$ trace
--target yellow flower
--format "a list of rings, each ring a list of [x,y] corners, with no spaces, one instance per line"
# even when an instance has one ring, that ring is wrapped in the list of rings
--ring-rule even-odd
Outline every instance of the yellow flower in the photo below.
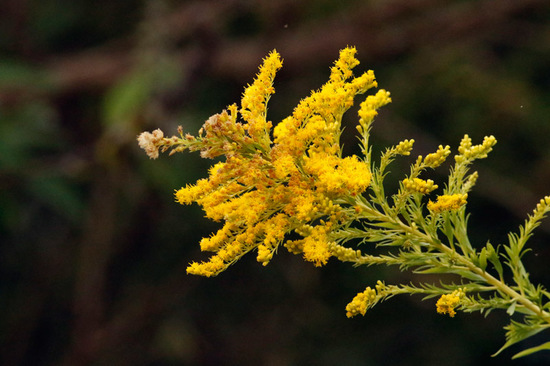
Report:
[[[424,180],[419,178],[409,179],[407,178],[403,180],[403,184],[404,188],[408,191],[421,193],[426,194],[438,188],[432,179]]]
[[[550,196],[545,196],[537,203],[536,207],[533,211],[533,216],[535,216],[535,217],[544,215],[550,205]]]
[[[313,263],[316,267],[320,267],[326,264],[331,255],[326,237],[322,238],[316,238],[312,236],[309,236],[304,239],[303,248],[304,258],[305,260]]]
[[[486,158],[488,153],[492,151],[492,147],[496,144],[497,140],[494,136],[485,136],[482,144],[477,145],[473,145],[470,137],[466,134],[461,141],[458,150],[459,154],[455,156],[455,160],[458,164],[464,161],[471,161],[475,159],[481,159]]]
[[[346,312],[347,310],[346,317],[350,318],[359,314],[364,315],[369,307],[376,302],[377,294],[376,290],[372,289],[371,287],[367,287],[363,292],[357,294],[353,299],[346,307]]]
[[[278,245],[283,239],[290,226],[290,220],[285,214],[279,214],[274,217],[266,221],[264,230],[265,234],[264,240],[258,247],[257,261],[265,265],[267,265],[271,259]]]
[[[402,155],[406,156],[410,155],[413,145],[415,141],[414,139],[408,139],[401,141],[395,148],[394,153],[398,155]]]
[[[244,127],[247,131],[250,137],[262,147],[267,149],[271,142],[269,136],[269,131],[271,127],[271,123],[266,120],[267,103],[271,94],[275,92],[273,85],[273,81],[276,73],[282,66],[282,61],[279,54],[274,50],[265,58],[259,72],[252,85],[246,88],[241,101],[241,108],[240,112],[242,117],[247,123]]]
[[[187,268],[187,273],[191,274],[200,275],[208,277],[211,277],[216,275],[220,272],[224,270],[226,266],[220,258],[214,256],[214,257],[210,258],[210,262],[204,262],[200,263],[194,262],[190,264]]]
[[[359,122],[360,130],[367,131],[369,128],[375,117],[378,113],[377,110],[381,107],[391,102],[390,93],[383,89],[380,89],[376,94],[372,96],[368,96],[365,101],[360,104],[360,109],[358,114],[360,118]]]
[[[320,192],[331,194],[343,194],[347,193],[354,195],[361,193],[369,186],[371,178],[370,170],[367,164],[359,161],[356,156],[347,157],[343,159],[333,155],[323,154],[314,154],[304,158],[304,170],[308,173],[316,178],[315,184]]]
[[[352,69],[360,62],[354,57],[355,49],[348,47],[340,52],[340,56],[331,70],[330,81],[323,85],[320,90],[312,92],[310,96],[302,100],[295,109],[292,115],[286,118],[274,128],[274,142],[290,154],[296,156],[302,155],[308,151],[315,152],[322,152],[335,155],[340,151],[339,140],[341,118],[344,112],[352,106],[354,97],[377,85],[374,79],[374,72],[370,70],[359,77],[349,80],[353,76]]]
[[[294,254],[303,254],[304,260],[314,263],[315,266],[319,267],[325,265],[332,254],[330,249],[334,242],[329,241],[329,234],[332,229],[332,223],[321,220],[320,225],[315,226],[303,225],[302,228],[296,230],[300,235],[304,236],[304,239],[298,240],[287,240],[284,245],[288,251]]]
[[[468,196],[467,194],[454,194],[452,195],[446,195],[438,196],[435,203],[430,200],[427,206],[429,210],[435,213],[440,213],[446,211],[453,210],[457,210],[468,202],[466,200]]]
[[[461,289],[453,291],[451,294],[445,294],[440,297],[436,304],[437,312],[441,314],[449,314],[449,316],[454,317],[456,313],[454,309],[459,304],[461,299],[464,295],[464,291]]]
[[[362,252],[358,249],[354,249],[340,245],[334,242],[329,244],[329,249],[332,255],[339,260],[343,262],[356,262],[362,257]]]
[[[450,153],[450,148],[448,145],[444,147],[441,145],[439,145],[438,150],[434,153],[428,154],[424,159],[424,164],[428,167],[432,168],[436,168],[440,166],[446,159],[447,157]]]
[[[266,120],[267,102],[274,92],[273,83],[276,72],[283,65],[279,55],[275,50],[265,58],[253,83],[246,88],[242,96],[240,109],[234,104],[207,120],[196,137],[180,134],[181,138],[164,139],[161,135],[144,135],[140,140],[143,148],[151,150],[164,142],[176,151],[185,149],[200,150],[203,158],[225,156],[225,160],[214,164],[209,170],[209,177],[175,191],[175,199],[182,204],[198,203],[210,219],[223,222],[224,226],[213,235],[201,241],[201,250],[215,252],[209,261],[190,264],[188,273],[210,276],[218,274],[246,253],[256,249],[258,262],[266,266],[282,242],[293,253],[302,254],[305,260],[319,266],[326,264],[331,255],[332,233],[344,225],[342,206],[333,201],[346,202],[346,198],[362,194],[371,184],[370,166],[355,156],[342,157],[340,143],[342,114],[353,105],[354,97],[377,85],[372,70],[354,78],[352,69],[360,63],[355,57],[355,48],[348,47],[340,52],[340,56],[331,69],[329,81],[298,104],[291,115],[283,120],[271,131],[272,123]],[[388,92],[382,90],[361,104],[364,117],[390,101]],[[303,238],[285,242],[285,236],[293,231]],[[402,146],[403,154],[410,147]],[[322,223],[311,227],[315,221]]]

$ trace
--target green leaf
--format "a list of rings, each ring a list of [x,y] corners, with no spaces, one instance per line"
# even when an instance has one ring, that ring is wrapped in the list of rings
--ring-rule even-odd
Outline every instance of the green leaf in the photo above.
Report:
[[[480,253],[478,258],[479,264],[479,266],[484,272],[487,266],[487,249],[485,248],[483,248]]]
[[[506,334],[507,341],[492,357],[496,356],[506,349],[512,345],[521,341],[537,334],[546,328],[538,324],[524,324],[516,321],[512,321],[509,325],[504,328],[508,330]]]
[[[517,302],[515,301],[513,301],[506,311],[508,315],[512,316],[514,313],[516,308]]]
[[[484,278],[474,273],[473,273],[466,269],[458,269],[446,267],[432,267],[432,268],[417,270],[414,271],[415,273],[424,274],[447,273],[445,274],[456,274],[464,278],[471,280],[471,281],[482,282],[484,281]]]
[[[443,213],[442,215],[443,219],[442,224],[442,230],[443,232],[446,236],[448,240],[449,246],[454,249],[454,229],[452,225],[452,223],[449,217],[449,213]]]
[[[390,222],[377,222],[375,223],[369,223],[369,225],[376,226],[376,227],[392,229],[397,229],[398,227],[398,225],[394,223]]]
[[[498,252],[489,241],[486,246],[488,255],[487,258],[490,261],[501,278],[503,277],[503,268],[499,258]]]
[[[516,354],[512,357],[512,359],[516,359],[522,357],[541,351],[546,350],[550,350],[550,341],[545,343],[538,346],[527,349]]]
[[[144,114],[144,107],[152,93],[154,84],[151,73],[140,71],[134,71],[118,82],[106,93],[103,106],[103,121],[107,127],[117,131],[120,130],[126,131],[131,129],[131,126],[135,119]]]

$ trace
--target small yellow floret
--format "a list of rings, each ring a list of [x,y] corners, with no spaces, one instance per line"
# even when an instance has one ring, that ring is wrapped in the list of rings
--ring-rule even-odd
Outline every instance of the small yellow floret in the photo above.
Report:
[[[447,157],[450,153],[450,148],[448,145],[444,147],[441,145],[439,145],[438,150],[434,153],[428,154],[424,159],[424,164],[428,167],[432,168],[436,168],[440,166],[446,159]]]
[[[390,103],[391,102],[390,93],[384,89],[380,89],[375,95],[368,96],[365,101],[360,104],[360,109],[358,113],[360,118],[359,122],[362,130],[367,132],[371,124],[378,113],[377,110],[381,107]]]
[[[533,211],[533,216],[535,216],[535,217],[544,215],[545,212],[549,210],[550,204],[550,196],[546,196],[540,200],[537,204],[536,208]]]
[[[360,250],[356,249],[349,248],[333,242],[329,244],[329,249],[334,257],[343,262],[357,262],[361,258],[362,254]]]
[[[372,305],[376,300],[377,294],[375,290],[368,286],[363,292],[357,294],[353,299],[346,307],[346,312],[347,310],[346,317],[350,318],[359,314],[364,315],[371,304]]]
[[[410,153],[413,147],[413,145],[415,141],[414,139],[408,139],[401,141],[397,146],[396,145],[394,150],[396,155],[402,155],[406,156],[410,155]]]
[[[475,184],[476,184],[478,177],[478,173],[479,172],[475,171],[469,175],[466,180],[466,181],[463,186],[463,190],[466,192],[470,191]]]
[[[209,262],[202,262],[200,263],[194,262],[189,265],[186,270],[188,274],[200,275],[202,276],[211,277],[215,276],[224,270],[226,266],[220,258],[216,257],[212,257]]]
[[[325,241],[316,239],[310,236],[309,236],[304,239],[303,251],[304,253],[304,259],[308,261],[313,263],[316,267],[320,267],[326,264],[332,253],[329,250],[328,243]]]
[[[445,294],[440,297],[436,304],[437,312],[441,314],[449,314],[449,316],[454,317],[456,313],[454,309],[459,304],[461,299],[464,295],[464,291],[461,289],[453,291],[451,294]]]
[[[475,159],[481,159],[486,158],[488,153],[492,151],[492,147],[496,144],[497,140],[493,135],[484,137],[482,144],[476,145],[472,145],[472,141],[470,137],[466,134],[461,141],[458,150],[459,154],[455,156],[455,162],[460,163],[466,161],[471,161]]]
[[[175,197],[177,202],[183,205],[190,204],[199,199],[204,195],[208,193],[212,186],[210,181],[203,179],[198,179],[195,185],[190,184],[185,187],[180,189],[175,192]]]
[[[430,200],[427,206],[429,210],[435,213],[438,213],[451,210],[457,210],[468,202],[466,201],[468,194],[454,194],[452,195],[446,195],[438,196],[435,203]]]
[[[423,194],[429,193],[438,188],[438,185],[434,184],[434,181],[430,179],[424,180],[419,178],[409,179],[407,178],[403,180],[403,185],[406,190],[412,192],[417,192]]]
[[[266,106],[269,99],[270,95],[274,93],[273,83],[276,72],[282,67],[282,61],[279,54],[274,50],[265,58],[258,74],[253,83],[246,88],[241,101],[241,117],[248,123],[244,126],[248,131],[249,136],[262,147],[267,148],[270,142],[269,137],[269,131],[271,124],[266,121]]]

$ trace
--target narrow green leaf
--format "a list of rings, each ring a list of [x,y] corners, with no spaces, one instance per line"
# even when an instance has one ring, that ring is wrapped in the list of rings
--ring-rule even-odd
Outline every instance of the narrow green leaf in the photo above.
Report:
[[[512,316],[514,313],[516,308],[517,302],[515,301],[513,301],[506,311],[508,315]]]
[[[492,358],[496,356],[506,349],[512,345],[530,337],[535,335],[546,328],[539,325],[530,325],[512,321],[509,325],[504,328],[508,330],[506,334],[507,341],[497,352],[492,355]]]
[[[446,273],[449,274],[456,274],[464,278],[471,280],[471,281],[482,282],[484,281],[484,278],[469,271],[465,269],[458,269],[446,267],[433,267],[425,269],[418,269],[414,271],[415,273],[424,274]]]
[[[387,222],[377,222],[375,223],[369,223],[370,225],[383,228],[394,229],[398,228],[398,227],[395,223]]]
[[[495,269],[498,273],[500,278],[504,277],[503,276],[503,267],[501,261],[500,261],[498,252],[489,241],[486,246],[488,255],[487,258],[491,263],[494,267]]]
[[[487,266],[487,249],[485,248],[483,248],[480,253],[478,258],[479,262],[479,266],[484,272]]]
[[[550,350],[550,341],[545,343],[538,346],[527,349],[516,354],[512,357],[512,359],[516,359],[522,357],[541,351],[546,350]]]
[[[137,116],[143,113],[143,108],[147,99],[151,94],[153,85],[150,73],[135,71],[124,78],[116,84],[106,93],[103,108],[103,122],[108,126],[112,128],[127,128]]]

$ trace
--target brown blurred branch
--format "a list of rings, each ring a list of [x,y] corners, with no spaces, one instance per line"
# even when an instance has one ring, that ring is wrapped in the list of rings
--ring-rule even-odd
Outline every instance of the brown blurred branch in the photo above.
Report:
[[[118,301],[108,298],[108,274],[114,258],[121,249],[122,244],[117,239],[121,229],[114,226],[121,209],[121,198],[130,178],[122,173],[127,170],[120,165],[125,163],[121,160],[106,162],[104,166],[96,167],[94,186],[90,199],[87,222],[83,231],[76,266],[76,276],[74,287],[72,338],[71,344],[58,364],[64,366],[83,366],[97,362],[99,355],[105,355],[126,344],[130,344],[138,334],[142,334],[159,322],[164,313],[178,301],[191,287],[194,282],[186,277],[185,269],[188,264],[184,263],[174,269],[159,285],[141,284],[129,295],[123,297]],[[148,332],[149,337],[155,332]],[[111,155],[111,159],[118,158]]]
[[[88,360],[96,354],[95,346],[89,342],[90,334],[95,334],[105,320],[105,285],[107,281],[107,270],[115,248],[114,237],[115,229],[113,225],[116,221],[117,197],[120,182],[112,171],[105,174],[97,174],[96,183],[91,196],[87,224],[82,236],[83,240],[79,247],[80,251],[77,260],[77,272],[75,284],[73,339],[74,347],[78,350],[80,362],[72,363],[86,365]]]
[[[287,68],[291,72],[297,72],[302,64],[311,64],[320,60],[332,60],[336,51],[348,44],[359,44],[363,57],[380,60],[402,54],[414,49],[426,47],[437,47],[467,40],[480,40],[489,33],[509,29],[511,17],[518,13],[545,5],[545,0],[457,2],[442,3],[436,0],[422,0],[414,1],[394,0],[375,3],[361,3],[343,19],[339,14],[313,25],[306,24],[297,29],[290,23],[286,29],[282,24],[277,34],[270,33],[268,40],[257,37],[250,39],[237,39],[221,43],[211,50],[213,56],[210,73],[219,76],[238,78],[248,76],[268,50],[277,47],[288,61]],[[56,57],[47,62],[45,68],[56,86],[54,90],[61,93],[106,87],[130,70],[136,61],[132,51],[134,41],[122,39],[105,46],[71,55]],[[199,39],[201,33],[207,31],[222,38],[222,29],[243,4],[238,1],[197,1],[188,3],[172,11],[164,23],[174,39],[192,44]],[[183,50],[176,55],[185,65],[190,55],[189,50]],[[283,14],[285,10],[281,7],[273,10],[273,5],[270,10]]]

